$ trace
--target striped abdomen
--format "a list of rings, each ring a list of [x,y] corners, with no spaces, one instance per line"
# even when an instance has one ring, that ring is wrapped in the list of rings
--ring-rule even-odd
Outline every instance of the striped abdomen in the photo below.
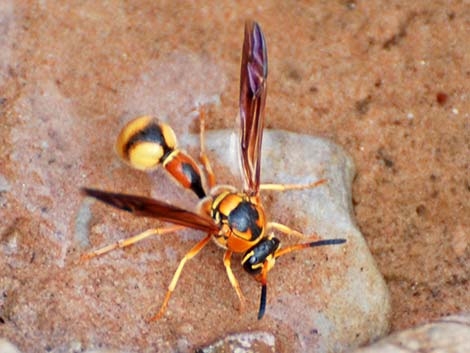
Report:
[[[161,122],[149,116],[142,116],[131,121],[124,127],[118,137],[116,145],[116,149],[121,158],[133,167],[140,170],[152,170],[157,168],[160,163],[183,187],[193,191],[200,198],[206,197],[202,184],[202,175],[200,169],[192,158],[183,151],[178,149],[176,137],[172,128],[167,124]]]

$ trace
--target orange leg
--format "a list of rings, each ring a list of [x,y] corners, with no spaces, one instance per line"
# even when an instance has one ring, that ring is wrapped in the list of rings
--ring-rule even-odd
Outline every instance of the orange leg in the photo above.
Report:
[[[231,259],[232,251],[228,250],[225,252],[224,259],[224,263],[228,277],[232,286],[235,290],[239,299],[240,303],[240,311],[244,311],[244,306],[245,300],[239,284],[233,273],[231,269]]]
[[[204,167],[206,171],[208,179],[209,189],[213,188],[216,184],[215,177],[209,160],[205,152],[205,117],[206,113],[204,107],[199,107],[200,133],[200,160]]]
[[[143,232],[135,236],[125,239],[117,241],[117,242],[96,250],[90,252],[85,254],[81,255],[80,260],[82,262],[90,259],[104,254],[116,249],[127,247],[144,239],[150,236],[155,235],[162,235],[186,228],[182,226],[175,225],[164,228],[160,228],[150,229]]]
[[[300,238],[307,238],[307,236],[306,235],[291,228],[283,224],[275,222],[268,222],[267,225],[267,229],[274,229],[279,231],[287,235],[292,235],[296,236]]]
[[[307,184],[261,184],[259,189],[263,190],[280,191],[282,192],[293,190],[299,190],[311,188],[314,188],[323,184],[327,182],[327,179],[323,179]],[[307,238],[306,235],[291,228],[283,224],[275,222],[268,222],[267,226],[269,230],[270,229],[275,229],[287,235],[293,235],[302,238]],[[309,236],[309,238],[316,236],[315,235]]]
[[[203,247],[208,243],[212,236],[213,235],[209,234],[203,239],[194,246],[184,257],[180,262],[178,267],[171,281],[163,303],[158,313],[147,321],[154,321],[160,319],[164,314],[171,296],[176,286],[184,266],[187,261],[191,259],[198,254]]]
[[[260,186],[260,190],[264,190],[279,191],[283,192],[284,191],[309,189],[314,188],[323,184],[327,182],[327,179],[321,179],[319,180],[311,183],[305,184],[261,184]]]

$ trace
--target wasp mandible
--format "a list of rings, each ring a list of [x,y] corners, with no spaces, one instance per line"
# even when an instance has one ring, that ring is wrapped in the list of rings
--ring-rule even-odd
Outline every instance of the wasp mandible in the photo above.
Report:
[[[198,254],[211,239],[225,250],[223,260],[229,280],[236,292],[242,309],[245,300],[238,282],[231,269],[231,258],[233,253],[243,254],[241,262],[244,269],[261,283],[261,294],[258,315],[259,320],[265,314],[267,291],[267,275],[278,258],[291,252],[312,247],[345,243],[346,239],[331,239],[312,241],[281,248],[279,239],[273,236],[273,230],[289,235],[306,236],[282,224],[267,220],[260,196],[262,190],[284,191],[313,188],[326,183],[326,178],[307,184],[260,184],[261,149],[264,125],[264,111],[267,92],[267,81],[268,67],[266,41],[260,27],[256,22],[247,21],[242,52],[239,102],[241,127],[240,145],[241,166],[243,177],[243,191],[227,185],[218,185],[204,147],[205,111],[204,107],[199,108],[200,134],[200,161],[205,170],[209,192],[205,191],[205,177],[195,160],[184,151],[178,148],[175,134],[170,126],[149,116],[139,117],[129,122],[122,130],[117,140],[116,149],[121,158],[134,168],[145,170],[153,170],[161,165],[181,186],[194,192],[200,200],[194,213],[158,200],[139,196],[107,192],[83,187],[82,192],[116,208],[132,213],[137,216],[152,217],[173,225],[148,230],[135,236],[83,255],[84,260],[106,253],[114,249],[126,247],[153,235],[159,235],[187,228],[204,231],[207,235],[185,254],[174,274],[159,312],[149,320],[157,320],[163,316],[186,262]]]

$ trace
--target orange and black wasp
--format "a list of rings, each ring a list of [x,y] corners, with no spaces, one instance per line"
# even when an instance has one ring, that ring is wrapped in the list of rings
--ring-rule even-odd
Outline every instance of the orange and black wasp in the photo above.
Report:
[[[81,259],[88,259],[118,248],[126,247],[152,235],[169,233],[184,228],[191,228],[208,233],[182,259],[172,279],[160,310],[151,320],[157,320],[163,315],[186,262],[194,257],[211,239],[226,251],[223,260],[229,280],[235,290],[243,308],[244,298],[239,284],[231,269],[231,258],[233,253],[242,253],[242,267],[260,282],[262,287],[258,316],[260,320],[265,313],[267,290],[267,274],[273,267],[277,258],[296,250],[326,245],[343,244],[346,239],[330,239],[313,241],[294,245],[281,249],[279,239],[272,234],[272,229],[288,235],[305,236],[285,225],[267,220],[260,198],[260,190],[286,191],[313,188],[327,182],[324,178],[309,184],[260,184],[261,149],[264,124],[264,112],[267,90],[267,78],[268,68],[266,42],[260,27],[256,22],[246,22],[241,64],[240,101],[241,138],[240,143],[244,190],[240,191],[231,186],[216,184],[215,177],[204,149],[204,130],[205,108],[199,109],[201,151],[199,156],[206,173],[209,192],[205,191],[203,174],[194,159],[178,147],[175,135],[171,127],[149,116],[145,116],[134,119],[125,126],[118,137],[116,147],[118,154],[135,169],[152,170],[162,165],[180,185],[194,192],[200,199],[195,213],[164,202],[145,197],[107,192],[83,187],[82,192],[116,208],[130,212],[137,216],[152,217],[174,225],[148,230],[135,236],[83,255]]]

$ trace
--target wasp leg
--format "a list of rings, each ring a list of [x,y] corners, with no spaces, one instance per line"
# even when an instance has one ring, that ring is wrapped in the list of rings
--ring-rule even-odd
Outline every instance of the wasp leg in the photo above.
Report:
[[[235,290],[239,299],[240,303],[240,311],[244,310],[245,303],[245,299],[242,292],[239,284],[231,269],[231,259],[232,251],[228,250],[225,252],[224,259],[224,263],[228,277],[232,286]]]
[[[308,248],[329,245],[335,245],[342,244],[346,242],[346,239],[339,238],[337,239],[327,239],[306,243],[298,244],[286,247],[287,248],[282,249],[278,249],[274,255],[274,258],[278,258],[291,252]]]
[[[203,239],[199,242],[188,252],[180,262],[178,267],[174,274],[169,286],[163,303],[158,313],[147,321],[155,321],[160,319],[164,314],[168,304],[170,298],[176,286],[184,266],[187,261],[191,259],[198,254],[203,247],[208,243],[212,236],[213,235],[209,234]]]
[[[260,190],[264,190],[279,191],[284,192],[282,191],[296,190],[309,189],[314,188],[323,184],[327,182],[327,179],[321,179],[319,180],[311,183],[305,184],[261,184],[260,186]]]
[[[209,160],[205,152],[205,118],[206,112],[204,107],[199,107],[200,133],[200,160],[204,167],[206,171],[208,180],[209,188],[213,188],[216,184],[215,177]]]
[[[164,228],[156,228],[147,230],[135,236],[126,239],[120,240],[114,243],[104,247],[82,255],[81,254],[80,261],[86,261],[97,256],[99,256],[109,252],[115,249],[119,249],[127,247],[144,239],[150,236],[155,235],[161,235],[173,232],[185,228],[184,226],[179,226],[175,225]]]
[[[258,314],[258,320],[262,319],[264,315],[266,307],[267,297],[267,275],[269,267],[269,262],[265,261],[263,264],[261,275],[259,279],[262,285],[261,291],[260,304]]]
[[[287,235],[293,235],[297,237],[305,239],[307,237],[306,235],[291,228],[283,224],[275,222],[268,222],[267,225],[268,230],[270,229],[274,229],[279,231]],[[312,236],[308,237],[309,239]]]

